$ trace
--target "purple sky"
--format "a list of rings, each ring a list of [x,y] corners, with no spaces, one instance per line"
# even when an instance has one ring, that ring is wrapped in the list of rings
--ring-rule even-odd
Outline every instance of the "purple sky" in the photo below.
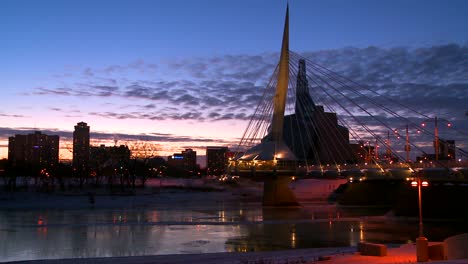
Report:
[[[163,156],[186,147],[202,147],[208,145],[233,145],[240,137],[277,62],[286,1],[181,1],[40,1],[6,0],[0,2],[0,87],[3,99],[0,111],[0,157],[6,157],[7,137],[35,129],[60,134],[62,139],[62,158],[70,157],[70,133],[77,122],[83,121],[89,124],[93,133],[93,144],[113,144],[115,139],[122,144],[138,145],[147,142],[154,145]],[[468,1],[445,1],[304,1],[290,1],[291,49],[331,69],[413,106],[426,113],[451,120],[459,130],[467,132],[468,90],[468,17]],[[465,136],[449,135],[462,144]]]

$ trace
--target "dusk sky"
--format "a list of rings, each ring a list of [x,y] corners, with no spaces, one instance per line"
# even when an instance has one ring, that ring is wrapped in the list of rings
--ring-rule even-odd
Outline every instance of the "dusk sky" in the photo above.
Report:
[[[129,1],[43,1],[3,0],[0,4],[0,88],[3,100],[0,109],[0,158],[7,158],[8,136],[36,129],[61,135],[62,145],[61,158],[69,158],[68,143],[75,124],[83,120],[90,125],[94,144],[112,144],[115,137],[123,145],[140,140],[158,144],[159,154],[164,155],[190,147],[213,145],[231,145],[238,141],[278,60],[286,1],[259,0],[227,1],[211,0]],[[314,60],[332,70],[366,84],[386,88],[388,93],[429,114],[449,119],[463,131],[467,132],[468,90],[468,0],[400,0],[384,1],[291,0],[290,5],[290,49]],[[417,93],[428,100],[416,98]]]

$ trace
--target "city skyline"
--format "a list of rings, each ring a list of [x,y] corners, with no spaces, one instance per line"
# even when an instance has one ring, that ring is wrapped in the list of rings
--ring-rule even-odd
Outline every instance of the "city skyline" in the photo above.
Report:
[[[37,3],[29,2],[26,8],[17,2],[5,1],[0,16],[0,31],[6,34],[0,54],[5,60],[0,65],[0,85],[4,99],[0,115],[0,158],[6,158],[8,136],[33,130],[48,131],[61,136],[61,158],[71,158],[66,141],[70,142],[72,127],[82,120],[90,125],[95,144],[119,142],[146,141],[158,145],[162,156],[188,148],[198,148],[216,144],[234,145],[240,137],[277,62],[282,15],[285,3],[279,1],[273,5],[264,1],[221,3],[214,1],[201,1],[185,4],[183,9],[176,9],[178,3],[143,1],[135,5],[122,1],[96,3],[92,10],[87,8],[92,2],[82,2],[71,5],[53,1]],[[319,2],[291,1],[291,48],[327,67],[364,84],[378,87],[379,92],[400,99],[402,103],[417,105],[422,111],[448,119],[458,128],[466,131],[467,69],[468,33],[462,28],[468,20],[464,15],[468,9],[468,3],[454,0],[449,7],[442,1],[386,2],[362,1],[352,5],[344,1]],[[339,4],[346,12],[332,9]]]

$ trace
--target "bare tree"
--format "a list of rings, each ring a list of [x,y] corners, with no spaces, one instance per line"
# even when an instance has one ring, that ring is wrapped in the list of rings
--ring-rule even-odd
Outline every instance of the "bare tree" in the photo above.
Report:
[[[143,187],[148,179],[156,175],[154,168],[151,167],[150,160],[157,156],[158,150],[158,145],[147,141],[134,141],[130,146],[132,157],[132,175],[133,173],[132,182],[132,186],[135,187],[135,182],[138,178],[141,187]]]

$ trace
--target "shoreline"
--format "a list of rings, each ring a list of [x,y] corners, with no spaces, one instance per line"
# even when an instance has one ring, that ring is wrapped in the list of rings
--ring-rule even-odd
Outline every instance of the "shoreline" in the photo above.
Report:
[[[3,264],[18,264],[22,263],[27,264],[153,264],[157,263],[174,264],[184,264],[188,263],[195,264],[312,264],[323,263],[346,264],[364,264],[368,263],[383,264],[419,263],[416,260],[416,247],[414,243],[412,244],[403,244],[398,247],[389,247],[387,256],[367,256],[361,255],[356,251],[356,247],[340,247],[299,249],[259,252],[229,252],[213,253],[191,254],[177,254],[138,256],[115,257],[81,258],[55,259],[30,260],[6,262],[0,262]],[[453,259],[451,260],[429,260],[430,263],[445,264],[464,264],[468,263],[468,259]]]
[[[212,253],[190,254],[178,254],[158,255],[138,256],[116,257],[82,258],[60,259],[32,260],[5,262],[0,262],[6,264],[17,264],[21,263],[34,264],[93,264],[105,264],[109,263],[114,264],[131,264],[169,263],[214,264],[264,263],[306,263],[318,261],[318,258],[323,256],[352,254],[356,249],[356,247],[334,247],[330,248],[320,248],[298,249],[274,251],[254,252],[224,252]]]
[[[4,192],[0,194],[0,210],[36,210],[59,209],[67,210],[84,209],[116,209],[151,208],[163,206],[168,202],[189,202],[194,198],[195,201],[201,201],[206,204],[216,204],[216,201],[231,202],[237,202],[248,199],[251,202],[261,201],[261,192],[259,188],[244,187],[245,184],[234,187],[217,183],[218,182],[206,184],[199,180],[189,181],[185,179],[167,179],[161,183],[160,182],[149,184],[142,188],[138,188],[128,191],[121,192],[109,190],[106,186],[95,188],[75,189],[64,191],[60,191],[46,192],[21,190],[14,192]],[[209,195],[215,199],[214,201],[203,201],[205,195]],[[193,197],[189,200],[185,197],[188,194]]]

